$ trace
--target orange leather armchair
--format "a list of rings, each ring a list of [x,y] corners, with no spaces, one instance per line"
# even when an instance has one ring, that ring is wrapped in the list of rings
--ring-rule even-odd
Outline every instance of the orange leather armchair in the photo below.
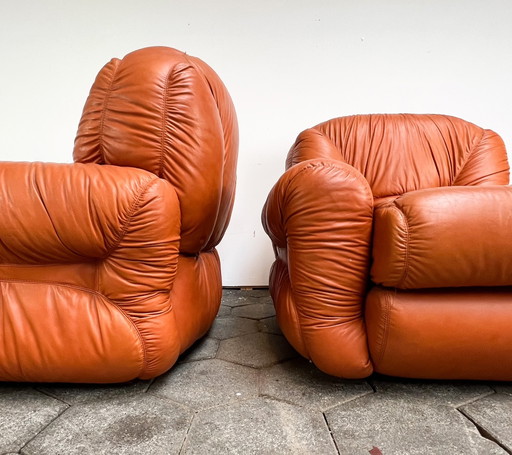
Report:
[[[220,263],[215,249],[227,226],[233,204],[238,141],[236,116],[230,96],[214,71],[200,60],[170,48],[156,47],[136,51],[121,59],[112,59],[98,74],[85,105],[74,147],[74,164],[0,163],[0,293],[0,381],[117,382],[157,376],[171,367],[181,353],[208,330],[218,310],[221,297]]]
[[[270,275],[270,287],[280,327],[292,345],[325,372],[345,378],[362,378],[375,372],[404,377],[512,380],[512,190],[508,187],[509,169],[505,147],[498,134],[457,118],[439,115],[364,115],[333,119],[301,133],[289,152],[286,163],[287,170],[271,191],[263,211],[263,224],[274,245],[276,256]]]

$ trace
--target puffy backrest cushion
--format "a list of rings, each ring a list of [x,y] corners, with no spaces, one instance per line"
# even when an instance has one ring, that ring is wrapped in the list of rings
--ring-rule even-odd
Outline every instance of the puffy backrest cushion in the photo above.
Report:
[[[179,198],[182,216],[181,252],[192,254],[213,248],[220,240],[228,223],[234,197],[238,143],[238,129],[235,111],[230,97],[225,87],[213,70],[200,60],[173,49],[165,47],[151,47],[132,52],[121,60],[113,59],[105,65],[96,78],[86,102],[75,142],[74,157],[75,162],[106,164],[141,168],[169,181],[175,188]]]
[[[454,117],[442,115],[407,114],[376,114],[372,115],[358,115],[333,119],[301,133],[288,155],[287,167],[310,158],[331,158],[339,159],[355,167],[366,177],[376,199],[397,196],[410,191],[435,187],[457,185],[508,184],[509,169],[505,147],[501,138],[495,133]]]

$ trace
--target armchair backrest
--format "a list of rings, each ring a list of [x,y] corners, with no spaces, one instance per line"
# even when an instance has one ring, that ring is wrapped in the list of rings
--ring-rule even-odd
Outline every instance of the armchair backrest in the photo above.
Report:
[[[238,129],[236,115],[232,101],[224,85],[214,71],[200,60],[168,47],[150,47],[133,52],[120,59],[113,59],[103,67],[96,78],[86,102],[75,142],[74,153],[75,162],[137,167],[151,172],[168,181],[174,186],[180,202],[181,216],[181,252],[192,254],[211,249],[220,241],[229,221],[234,199],[238,145]]]
[[[504,143],[497,134],[455,117],[442,115],[406,114],[376,114],[341,117],[327,121],[301,133],[288,155],[287,167],[307,159],[317,158],[338,159],[350,164],[362,173],[368,182],[375,198],[395,197],[410,191],[440,186],[465,185],[507,184],[509,180],[509,167]]]

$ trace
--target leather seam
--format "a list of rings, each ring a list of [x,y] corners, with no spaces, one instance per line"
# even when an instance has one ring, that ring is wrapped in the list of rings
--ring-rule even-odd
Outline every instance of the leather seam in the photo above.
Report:
[[[140,359],[141,367],[139,372],[139,376],[146,367],[147,363],[147,352],[145,342],[136,324],[121,307],[121,306],[116,303],[100,292],[98,291],[83,287],[63,283],[29,280],[12,280],[0,279],[0,283],[4,282],[7,283],[17,283],[34,284],[39,285],[44,284],[78,290],[95,295],[103,299],[112,306],[116,308],[123,317],[135,331],[142,349],[142,358]]]
[[[401,277],[398,281],[396,287],[403,285],[408,276],[409,268],[409,262],[410,250],[409,246],[410,238],[410,229],[407,218],[401,209],[395,204],[392,206],[396,209],[400,215],[404,224],[406,231],[405,247],[404,268]]]
[[[384,317],[382,333],[382,340],[379,344],[379,353],[376,360],[376,363],[381,363],[384,357],[385,352],[387,347],[388,337],[388,331],[390,319],[390,315],[392,303],[392,300],[390,295],[390,291],[385,291],[385,302]]]
[[[163,178],[164,154],[165,134],[166,128],[167,110],[168,92],[172,75],[175,69],[173,66],[167,73],[166,78],[163,97],[162,116],[162,124],[160,142],[160,157],[159,162],[158,177]]]
[[[488,130],[482,129],[482,133],[479,140],[475,142],[475,143],[472,148],[470,148],[465,157],[463,162],[458,171],[451,184],[452,185],[457,181],[460,175],[466,166],[469,160],[473,154],[475,149],[481,144],[487,131]]]
[[[296,293],[294,289],[290,275],[288,264],[283,262],[281,259],[276,259],[281,261],[286,271],[287,276],[290,287],[290,291],[293,298],[293,309],[294,309],[298,324],[298,331],[304,350],[307,355],[307,358],[311,360],[311,356],[310,351],[307,344],[305,340],[302,323],[303,317],[300,310],[297,304]]]
[[[117,74],[121,62],[118,60],[116,60],[116,66],[105,95],[102,112],[100,123],[99,140],[99,149],[100,157],[103,163],[106,163],[105,155],[104,153],[103,138],[104,122],[105,124],[106,115],[113,87],[113,84]]]
[[[140,207],[141,200],[152,184],[153,185],[160,179],[156,178],[151,178],[146,184],[142,185],[141,184],[142,188],[139,193],[135,198],[128,212],[127,220],[125,222],[123,226],[121,226],[118,236],[114,243],[108,250],[102,259],[108,258],[111,254],[114,251],[118,248],[126,233],[136,212]]]

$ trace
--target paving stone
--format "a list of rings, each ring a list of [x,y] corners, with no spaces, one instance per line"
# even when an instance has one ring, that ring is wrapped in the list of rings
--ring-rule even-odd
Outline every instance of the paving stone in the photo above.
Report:
[[[322,411],[350,400],[373,392],[372,388],[364,381],[349,381],[333,377],[322,372],[306,359],[300,358],[276,365],[261,372],[261,394],[277,398],[309,409]]]
[[[280,335],[282,334],[282,332],[278,325],[276,316],[271,317],[267,318],[258,321],[258,328],[260,332],[270,333]]]
[[[226,317],[224,318],[216,318],[208,334],[208,337],[214,338],[222,340],[258,331],[257,322],[253,320],[244,318],[234,317]]]
[[[492,389],[486,384],[475,382],[447,381],[437,381],[415,380],[391,378],[380,378],[372,381],[377,393],[384,393],[389,397],[395,397],[401,400],[407,400],[411,399],[425,401],[430,403],[457,407],[475,400],[481,397],[494,393]]]
[[[400,399],[400,396],[375,393],[343,404],[327,411],[325,415],[340,454],[345,455],[354,455],[371,453],[420,455],[473,454],[477,455],[506,454],[498,445],[482,437],[474,425],[459,412],[450,406],[438,405],[436,398],[432,403],[410,398]]]
[[[292,348],[283,336],[276,335],[265,333],[254,333],[221,341],[218,353],[217,358],[240,364],[258,368],[270,366],[278,362],[298,356],[297,352]]]
[[[219,308],[219,310],[216,317],[218,318],[221,317],[226,317],[231,315],[232,308],[226,305],[221,305]]]
[[[238,290],[223,290],[222,300],[221,301],[222,305],[231,307],[235,307],[255,303],[254,301],[256,298],[249,295],[247,292]]]
[[[179,362],[186,362],[209,359],[215,358],[217,352],[219,347],[219,340],[211,338],[204,338],[199,340],[184,353],[180,357]]]
[[[61,414],[68,406],[64,403],[26,386],[1,385],[0,388],[0,453],[16,452],[46,426]]]
[[[236,307],[246,305],[250,305],[254,303],[265,303],[259,299],[270,297],[267,290],[265,295],[262,291],[260,294],[262,295],[255,295],[254,291],[245,291],[228,289],[224,289],[222,296],[222,304],[231,307]]]
[[[165,397],[195,409],[203,409],[241,400],[246,400],[258,395],[258,372],[254,369],[214,359],[181,364],[177,365],[168,373],[155,380],[147,393],[154,394]]]
[[[58,384],[39,385],[35,388],[71,405],[82,403],[87,401],[100,400],[144,393],[150,385],[151,381],[145,381],[138,380],[127,383],[119,384]]]
[[[498,383],[493,385],[494,390],[499,393],[505,393],[511,395],[512,395],[512,384],[510,383]]]
[[[270,289],[267,288],[263,289],[258,289],[242,290],[241,292],[248,295],[253,298],[260,298],[258,299],[266,298],[270,298],[269,290]]]
[[[22,455],[53,455],[57,454],[76,455],[146,454],[157,455],[178,454],[192,419],[192,413],[179,405],[150,395],[134,396],[85,403],[71,407],[63,415],[44,430],[23,449]]]
[[[494,439],[504,446],[507,449],[512,452],[512,396],[508,394],[503,394],[499,393],[486,397],[460,408],[462,412],[469,417],[480,427]]]
[[[225,288],[223,291],[223,296],[230,297],[234,296],[236,297],[240,296],[252,298],[265,298],[270,297],[269,290],[268,288],[244,289]]]
[[[204,412],[200,412],[194,419],[185,443],[183,453],[188,454],[298,454],[336,454],[336,450],[327,427],[321,413],[312,413],[298,407],[285,403],[265,398],[258,398],[252,400],[241,402],[231,406],[223,406]]]
[[[232,313],[235,316],[253,319],[257,319],[257,320],[270,317],[275,315],[275,310],[273,305],[262,303],[255,303],[239,307],[233,308]]]

